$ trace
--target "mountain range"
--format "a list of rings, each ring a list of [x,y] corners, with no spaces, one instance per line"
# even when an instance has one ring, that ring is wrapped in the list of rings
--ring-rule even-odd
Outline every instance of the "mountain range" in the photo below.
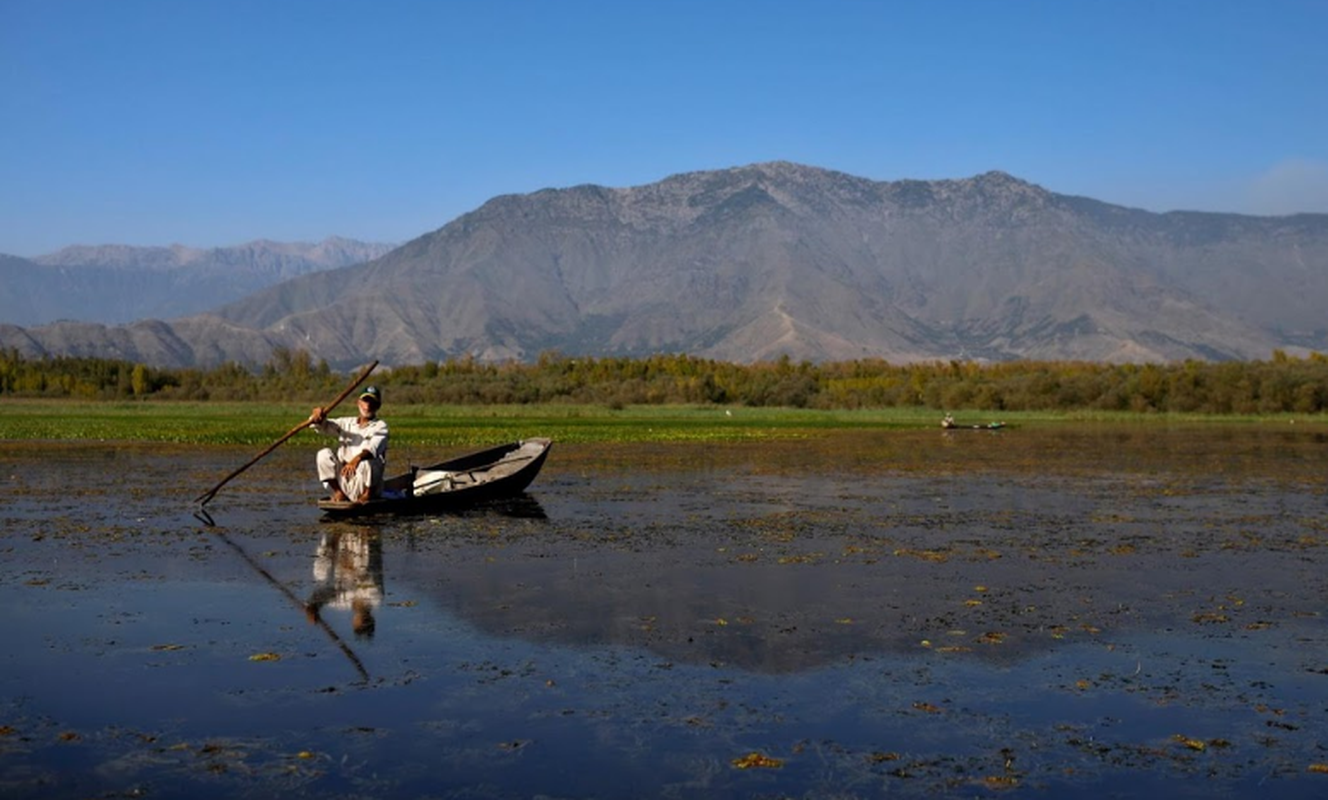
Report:
[[[0,345],[33,356],[55,353],[117,357],[159,366],[208,366],[227,361],[261,364],[276,347],[304,350],[340,369],[378,359],[391,366],[457,357],[528,360],[549,349],[568,355],[627,356],[682,352],[726,361],[749,362],[786,356],[816,361],[879,358],[899,363],[948,359],[1142,362],[1268,358],[1276,348],[1296,353],[1328,349],[1328,214],[1264,217],[1184,211],[1155,213],[1057,193],[998,171],[956,180],[881,182],[805,165],[779,162],[676,175],[648,185],[618,189],[589,185],[497,197],[437,230],[359,263],[297,275],[223,303],[172,318],[118,324],[96,319],[24,327],[0,324]]]
[[[202,313],[282,281],[305,274],[372,260],[391,250],[395,245],[360,242],[331,236],[319,243],[284,243],[262,240],[235,246],[204,249],[174,245],[167,247],[138,247],[122,245],[74,246],[31,259],[0,255],[0,321],[17,325],[39,325],[62,320],[115,324],[150,318],[164,319]]]

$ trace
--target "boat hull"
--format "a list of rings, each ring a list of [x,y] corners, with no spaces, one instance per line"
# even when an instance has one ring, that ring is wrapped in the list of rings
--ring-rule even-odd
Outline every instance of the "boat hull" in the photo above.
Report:
[[[539,473],[551,449],[552,441],[545,438],[533,438],[493,447],[423,467],[412,467],[410,471],[385,480],[382,496],[363,503],[340,502],[325,498],[318,501],[318,507],[326,516],[340,518],[384,514],[425,514],[458,510],[476,505],[515,497],[523,493]],[[425,493],[417,493],[414,489],[417,476],[425,472],[446,473],[450,476],[447,486]]]

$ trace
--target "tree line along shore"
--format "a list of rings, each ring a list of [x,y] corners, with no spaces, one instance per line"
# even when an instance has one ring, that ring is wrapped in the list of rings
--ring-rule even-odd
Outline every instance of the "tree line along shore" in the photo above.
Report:
[[[532,362],[487,363],[468,358],[376,369],[371,378],[394,404],[510,405],[559,403],[608,406],[688,404],[838,410],[905,408],[996,411],[1082,411],[1213,414],[1319,414],[1328,410],[1328,356],[1315,352],[1301,359],[1276,350],[1267,361],[1189,361],[1161,364],[1111,364],[1071,361],[1018,361],[987,363],[954,360],[896,365],[879,359],[816,363],[785,358],[746,365],[683,355],[654,355],[640,358],[568,356],[548,351]],[[0,352],[0,397],[88,400],[319,402],[344,387],[348,375],[312,359],[307,352],[278,349],[264,366],[251,369],[232,362],[211,369],[155,368],[125,360],[79,357],[24,358],[14,351]]]

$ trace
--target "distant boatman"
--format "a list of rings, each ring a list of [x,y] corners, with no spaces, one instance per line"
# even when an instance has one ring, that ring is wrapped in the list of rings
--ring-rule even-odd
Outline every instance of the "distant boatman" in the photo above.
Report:
[[[363,503],[381,494],[388,444],[389,433],[387,423],[376,416],[381,404],[381,393],[377,386],[369,386],[362,391],[358,399],[358,417],[327,418],[324,408],[314,407],[309,420],[310,426],[323,435],[339,437],[337,449],[323,448],[317,454],[316,461],[318,476],[324,487],[329,490],[333,501]]]

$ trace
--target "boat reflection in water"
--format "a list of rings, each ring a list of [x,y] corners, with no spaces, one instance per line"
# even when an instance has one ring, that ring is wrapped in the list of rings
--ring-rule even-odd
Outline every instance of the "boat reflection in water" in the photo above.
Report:
[[[497,499],[466,508],[459,509],[452,515],[456,517],[471,517],[500,516],[514,519],[537,520],[548,520],[546,512],[537,499],[527,493],[523,492],[512,497]]]
[[[305,605],[305,610],[310,622],[319,622],[324,608],[350,611],[352,629],[358,638],[372,637],[375,629],[375,611],[381,605],[384,594],[382,547],[381,539],[377,532],[367,528],[339,528],[323,533],[314,557],[313,576],[317,584]]]

